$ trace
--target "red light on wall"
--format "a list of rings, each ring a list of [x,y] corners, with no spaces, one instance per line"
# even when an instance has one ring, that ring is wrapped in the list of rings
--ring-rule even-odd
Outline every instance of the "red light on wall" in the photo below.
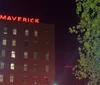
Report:
[[[64,68],[73,68],[73,66],[64,66]]]
[[[45,76],[44,76],[44,78],[50,78]]]

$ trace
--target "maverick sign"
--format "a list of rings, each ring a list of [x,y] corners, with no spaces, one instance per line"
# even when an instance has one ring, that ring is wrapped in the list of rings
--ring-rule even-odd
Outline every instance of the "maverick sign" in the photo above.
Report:
[[[0,19],[3,20],[15,21],[22,22],[35,23],[39,23],[39,19],[37,18],[32,18],[20,17],[14,16],[2,15],[0,13]]]

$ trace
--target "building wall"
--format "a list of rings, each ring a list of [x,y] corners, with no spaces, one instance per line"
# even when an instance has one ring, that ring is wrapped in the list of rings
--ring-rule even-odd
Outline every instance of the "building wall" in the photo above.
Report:
[[[0,59],[0,61],[4,61],[5,65],[5,66],[4,70],[0,70],[0,74],[3,74],[4,76],[4,78],[0,85],[31,85],[35,85],[31,82],[33,82],[33,77],[36,76],[37,76],[37,85],[46,85],[45,77],[49,77],[50,84],[48,85],[52,85],[55,81],[55,47],[54,43],[55,41],[54,36],[55,34],[54,29],[54,25],[44,24],[32,24],[19,22],[5,21],[0,21],[0,51],[1,53],[3,48],[6,52],[6,56],[4,57],[1,56]],[[35,46],[37,47],[38,57],[38,59],[36,60],[33,59],[33,53],[36,49]],[[48,62],[45,58],[45,54],[47,50],[48,51],[50,55],[50,59]],[[10,68],[10,62],[15,63],[15,69],[12,71]],[[13,49],[16,53],[16,58],[11,58],[11,52]],[[14,76],[14,81],[13,83],[9,82],[10,78],[10,74],[13,74]],[[50,67],[50,68],[49,72],[45,72],[45,67],[47,63]],[[37,71],[35,72],[33,72],[33,64],[38,64],[37,67]],[[28,51],[28,59],[24,59],[24,51]],[[28,69],[26,72],[22,69],[24,69],[24,64],[27,63],[28,65]],[[5,39],[7,40],[7,45],[5,46],[2,45],[2,40]],[[8,34],[3,35],[4,29],[4,27],[7,27]],[[14,47],[12,47],[12,40],[15,39],[16,41],[16,46]],[[28,29],[29,31],[29,36],[25,36],[25,29]],[[16,28],[17,30],[17,35],[13,35],[13,29]],[[37,30],[38,32],[38,37],[34,37],[34,31]],[[27,75],[26,83],[24,83],[23,78],[24,80],[24,75]],[[25,46],[25,40],[28,40],[28,46]],[[37,46],[36,45],[34,42],[34,41],[38,41]],[[46,43],[49,42],[48,44]]]

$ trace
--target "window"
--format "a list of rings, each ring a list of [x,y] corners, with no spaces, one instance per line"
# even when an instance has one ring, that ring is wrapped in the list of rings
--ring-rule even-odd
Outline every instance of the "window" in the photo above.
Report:
[[[26,83],[27,81],[27,75],[24,75],[24,77],[23,82]]]
[[[27,66],[29,65],[25,64],[24,65],[24,71],[27,71]]]
[[[15,51],[12,51],[11,53],[11,57],[14,58],[15,58]]]
[[[49,60],[49,52],[47,52],[45,56],[46,56],[46,60]]]
[[[0,74],[0,82],[3,82],[3,75]]]
[[[24,59],[28,59],[28,52],[24,52]]]
[[[14,63],[11,63],[10,65],[10,69],[13,70],[15,69],[15,67]]]
[[[38,54],[37,52],[33,52],[34,60],[37,60]]]
[[[2,45],[6,45],[7,43],[6,39],[3,39]]]
[[[12,75],[10,75],[10,82],[12,82],[13,84],[14,80],[14,76]]]
[[[0,69],[4,69],[4,62],[0,62]]]
[[[37,37],[38,35],[38,31],[35,30],[34,33],[34,37]]]
[[[4,27],[4,34],[7,34],[7,27]]]
[[[35,84],[37,84],[37,76],[34,76],[33,79],[33,84],[37,85]]]
[[[26,48],[28,45],[28,40],[25,40],[24,45]]]
[[[38,51],[38,41],[34,41],[34,50],[35,52]]]
[[[33,64],[33,72],[36,72],[37,70],[37,64]]]
[[[5,50],[2,50],[1,56],[4,57],[5,57]]]
[[[13,30],[13,35],[17,35],[17,29],[15,27]]]
[[[29,30],[25,30],[25,36],[29,36]]]
[[[12,40],[12,46],[16,46],[16,40]]]
[[[49,65],[46,65],[45,70],[47,72],[49,72]]]
[[[46,85],[50,84],[49,79],[49,77],[46,77],[45,80],[45,85]]]
[[[46,48],[45,46],[46,52],[49,52],[50,45],[50,41],[46,41]]]

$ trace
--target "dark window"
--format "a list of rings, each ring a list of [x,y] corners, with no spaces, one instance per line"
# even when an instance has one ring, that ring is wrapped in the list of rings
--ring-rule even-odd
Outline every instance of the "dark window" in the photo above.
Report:
[[[37,52],[33,52],[33,59],[36,60],[37,60],[38,56],[38,53]]]
[[[45,83],[46,85],[50,84],[49,79],[47,76],[45,79]]]
[[[33,72],[36,72],[37,70],[37,64],[33,64]]]
[[[27,47],[28,45],[28,40],[25,40],[24,42],[24,46]]]

